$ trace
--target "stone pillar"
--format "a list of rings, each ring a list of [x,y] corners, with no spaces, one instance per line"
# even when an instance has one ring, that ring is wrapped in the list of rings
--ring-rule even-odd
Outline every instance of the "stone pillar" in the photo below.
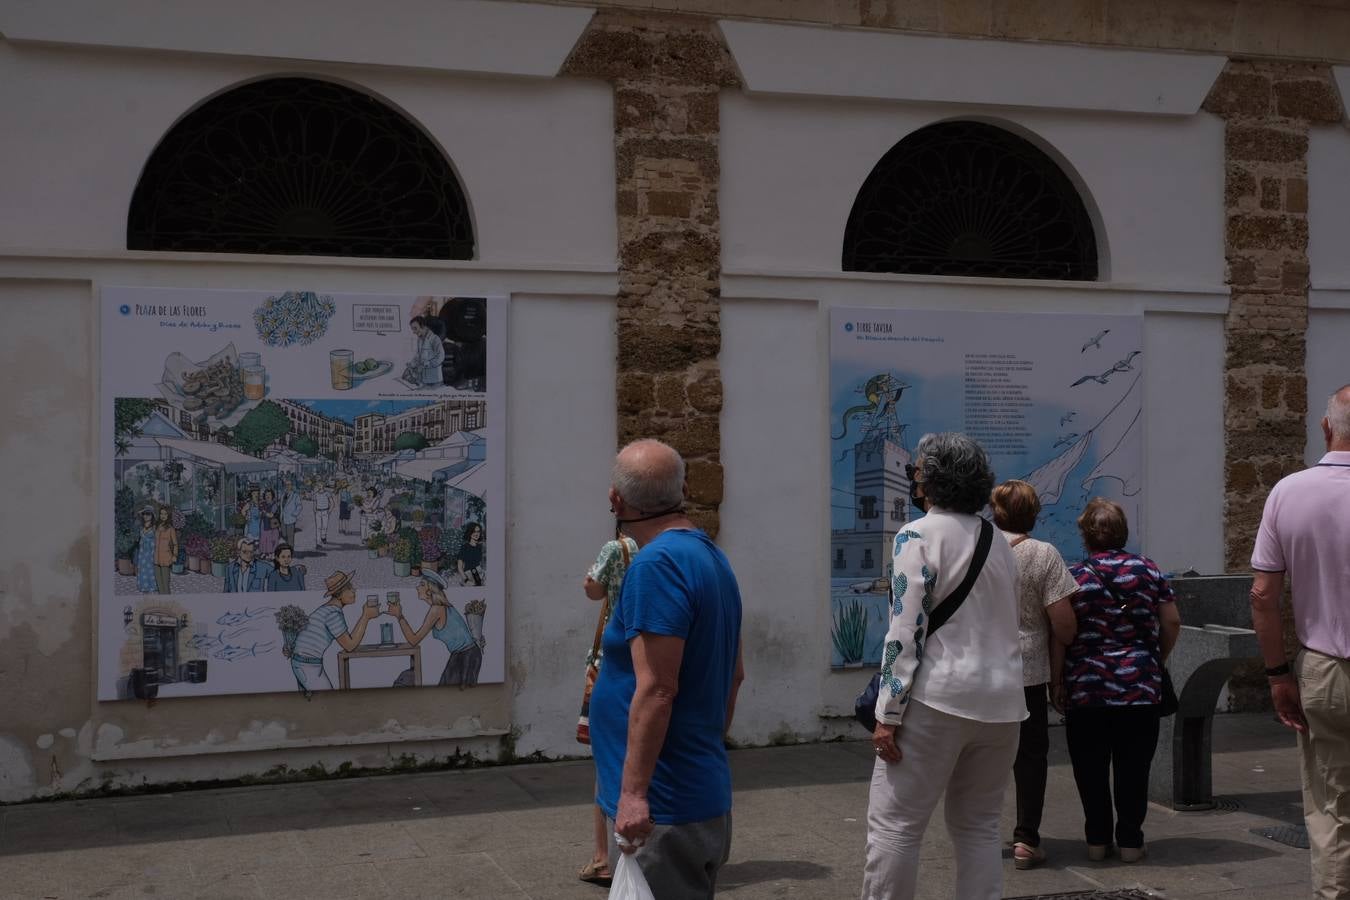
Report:
[[[1342,121],[1341,103],[1328,66],[1232,59],[1210,92],[1203,109],[1225,119],[1225,250],[1231,297],[1226,323],[1225,397],[1225,572],[1249,572],[1250,554],[1266,497],[1278,479],[1303,467],[1307,417],[1306,346],[1309,277],[1307,152],[1310,125]],[[1229,685],[1234,708],[1265,707],[1269,702],[1264,674],[1258,664],[1242,666]],[[1286,643],[1292,643],[1292,620],[1286,622]]]
[[[718,358],[720,347],[719,89],[740,83],[721,37],[711,19],[600,12],[564,64],[563,74],[604,79],[613,83],[615,106],[616,196],[619,251],[618,338],[618,443],[642,437],[658,437],[678,449],[689,463],[690,517],[715,537],[721,500],[720,427],[722,388]]]
[[[1227,279],[1232,291],[1226,325],[1225,400],[1225,566],[1229,572],[1246,572],[1265,497],[1280,477],[1302,468],[1307,413],[1305,359],[1309,277],[1307,151],[1310,124],[1341,121],[1341,103],[1326,65],[1231,60],[1205,102],[1204,109],[1226,119],[1225,180]]]

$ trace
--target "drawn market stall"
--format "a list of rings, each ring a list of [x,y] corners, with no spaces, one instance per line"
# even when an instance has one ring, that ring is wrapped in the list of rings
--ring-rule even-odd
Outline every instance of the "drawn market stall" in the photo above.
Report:
[[[247,455],[218,443],[172,438],[161,438],[156,440],[161,450],[161,458],[165,463],[180,461],[190,463],[195,474],[193,481],[200,491],[206,483],[219,483],[219,489],[214,491],[214,496],[201,498],[205,504],[209,504],[215,527],[222,529],[226,528],[249,484],[267,475],[276,476],[280,468],[276,462]]]

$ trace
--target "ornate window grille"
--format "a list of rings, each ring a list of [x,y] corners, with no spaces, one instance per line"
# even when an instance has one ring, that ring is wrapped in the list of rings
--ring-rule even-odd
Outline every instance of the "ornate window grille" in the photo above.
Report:
[[[146,164],[129,206],[127,249],[425,259],[470,259],[475,252],[467,200],[453,170],[439,148],[411,121],[374,98],[338,84],[303,78],[278,78],[248,83],[214,98],[184,116],[158,144]]]
[[[1093,226],[1077,189],[1050,157],[1023,138],[988,124],[962,121],[941,123],[926,127],[898,142],[875,166],[856,197],[845,231],[842,266],[845,271],[882,272],[934,275],[1075,280],[1095,280],[1098,275],[1097,252]]]

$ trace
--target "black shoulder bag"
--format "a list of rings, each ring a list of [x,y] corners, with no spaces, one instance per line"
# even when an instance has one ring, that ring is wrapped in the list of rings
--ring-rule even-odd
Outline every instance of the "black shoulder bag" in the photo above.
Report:
[[[1155,643],[1155,652],[1158,658],[1161,675],[1161,681],[1159,697],[1159,716],[1166,717],[1175,714],[1179,708],[1179,701],[1169,672],[1162,657],[1161,647]],[[1109,579],[1107,578],[1089,562],[1085,561],[1084,565],[1092,572],[1114,603],[1120,603],[1120,599],[1114,590]],[[1121,604],[1122,610],[1125,604]]]
[[[992,543],[994,528],[988,520],[981,518],[981,530],[972,559],[964,579],[953,592],[931,611],[926,632],[928,638],[955,613],[965,600],[982,570]],[[881,676],[879,672],[873,675],[864,689],[855,700],[854,719],[871,733],[876,729],[875,707],[878,700]]]

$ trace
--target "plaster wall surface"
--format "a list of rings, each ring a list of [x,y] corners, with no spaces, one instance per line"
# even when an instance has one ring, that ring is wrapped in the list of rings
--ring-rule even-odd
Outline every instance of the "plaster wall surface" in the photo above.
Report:
[[[1350,321],[1350,308],[1316,308],[1310,310],[1307,346],[1308,410],[1307,423],[1307,441],[1304,458],[1306,463],[1310,465],[1319,461],[1325,452],[1325,441],[1319,424],[1326,411],[1327,402],[1332,393],[1350,383]]]
[[[611,90],[605,85],[579,80],[507,80],[278,60],[117,52],[15,44],[0,40],[0,84],[24,85],[26,89],[0,91],[0,120],[11,124],[0,147],[0,208],[26,212],[0,220],[0,250],[32,249],[81,253],[119,252],[126,247],[127,206],[147,157],[172,125],[201,102],[234,85],[263,77],[297,75],[335,80],[377,96],[418,122],[449,158],[470,201],[479,261],[544,268],[614,267],[616,256]]]
[[[1096,223],[1103,280],[1128,284],[1221,290],[1223,283],[1223,124],[1209,115],[1174,117],[1033,111],[1008,108],[755,96],[723,91],[721,121],[723,263],[725,271],[839,272],[845,225],[858,190],[879,159],[901,139],[923,126],[951,119],[977,119],[1008,128],[1046,150],[1084,191]]]
[[[0,344],[12,369],[1,399],[0,471],[7,472],[0,578],[0,802],[94,787],[257,775],[279,766],[380,767],[460,753],[495,759],[515,723],[520,723],[519,753],[571,754],[585,649],[593,633],[595,609],[580,592],[580,579],[612,529],[604,499],[615,431],[614,296],[617,287],[611,89],[591,82],[468,79],[444,74],[205,57],[150,55],[13,45],[0,39],[0,82],[27,88],[0,92],[0,119],[15,124],[0,147],[0,208],[25,212],[0,221]],[[100,568],[94,565],[98,342],[95,298],[103,285],[143,285],[265,289],[298,280],[338,292],[509,295],[508,432],[508,681],[471,690],[357,691],[305,701],[297,694],[216,697],[187,701],[95,703],[93,693],[94,605]],[[177,117],[211,94],[240,81],[278,73],[338,79],[378,95],[416,120],[445,148],[464,183],[474,214],[479,256],[463,263],[127,252],[125,248],[126,205],[146,156]]]
[[[1311,129],[1309,140],[1308,163],[1310,292],[1307,337],[1307,371],[1308,407],[1305,463],[1312,464],[1322,457],[1325,446],[1319,423],[1331,393],[1350,382],[1350,258],[1344,251],[1350,239],[1350,130],[1340,124]],[[1350,70],[1336,68],[1337,81],[1343,88],[1350,83]]]
[[[1068,290],[1042,301],[1035,293],[998,286],[888,282],[884,298],[846,279],[814,282],[817,299],[744,299],[727,290],[723,308],[723,458],[728,471],[720,540],[736,568],[745,601],[747,700],[738,710],[732,737],[764,743],[785,732],[801,737],[826,736],[850,710],[863,680],[855,670],[829,670],[828,559],[829,516],[826,325],[830,306],[1047,311],[1066,308],[1093,309],[1085,292]],[[1222,366],[1224,350],[1222,316],[1210,313],[1144,312],[1146,521],[1142,525],[1144,551],[1167,570],[1191,567],[1203,572],[1219,572],[1222,564]],[[1109,295],[1114,312],[1142,312],[1149,298],[1123,293]]]

